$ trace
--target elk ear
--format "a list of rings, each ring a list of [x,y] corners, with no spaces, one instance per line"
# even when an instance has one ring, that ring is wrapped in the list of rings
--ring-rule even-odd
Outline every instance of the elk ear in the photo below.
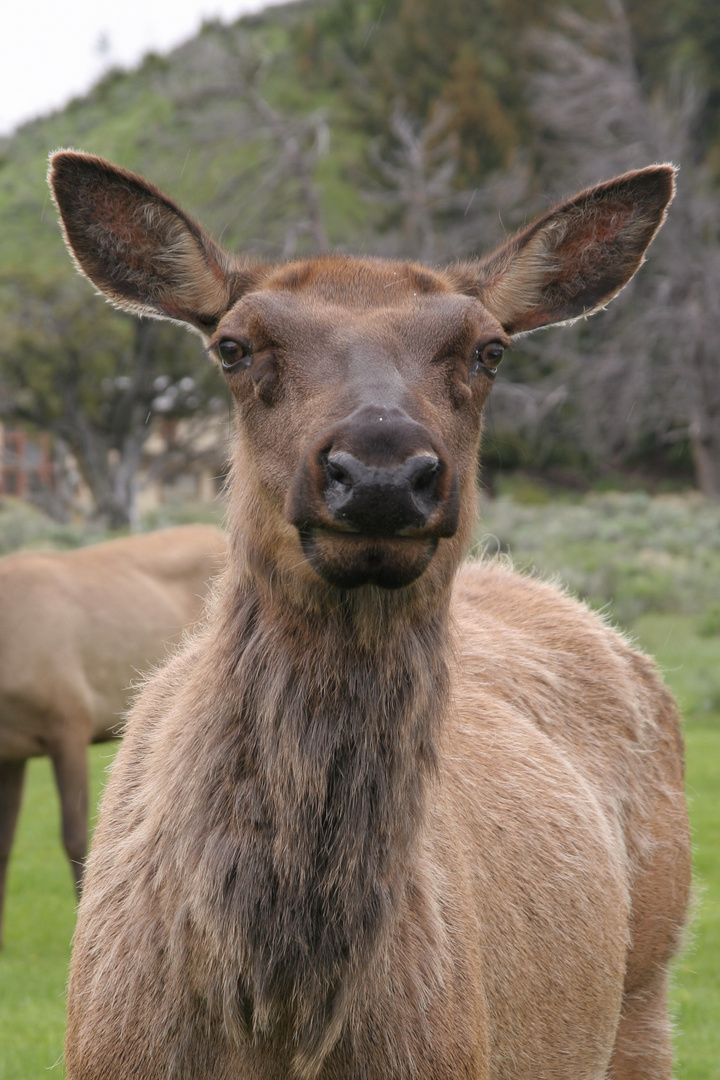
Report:
[[[66,242],[79,270],[119,307],[134,313],[185,322],[207,335],[213,332],[220,318],[252,283],[253,270],[239,268],[192,219],[150,183],[97,157],[68,151],[52,154],[48,178],[62,221]]]
[[[553,324],[570,322],[604,307],[628,282],[642,263],[646,249],[663,222],[675,189],[675,168],[670,165],[657,165],[623,175],[584,191],[554,209],[479,263],[461,269],[475,280],[466,283],[511,336]]]

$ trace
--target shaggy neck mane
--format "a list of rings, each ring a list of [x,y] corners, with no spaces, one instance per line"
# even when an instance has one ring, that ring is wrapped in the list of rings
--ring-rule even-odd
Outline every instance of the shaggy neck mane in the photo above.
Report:
[[[285,589],[280,575],[267,568],[242,541],[246,561],[233,564],[233,590],[225,590],[215,642],[215,686],[227,687],[214,758],[223,780],[214,804],[211,834],[223,838],[206,844],[200,872],[209,909],[217,909],[220,883],[225,939],[240,958],[241,976],[221,991],[226,1022],[236,1023],[243,1037],[292,1043],[296,1066],[308,1076],[335,1041],[351,1000],[354,982],[380,947],[403,900],[429,776],[434,767],[436,734],[442,721],[448,679],[444,645],[448,598],[439,598],[433,614],[419,622],[401,594],[372,588],[343,591],[328,588],[326,602],[303,611]]]

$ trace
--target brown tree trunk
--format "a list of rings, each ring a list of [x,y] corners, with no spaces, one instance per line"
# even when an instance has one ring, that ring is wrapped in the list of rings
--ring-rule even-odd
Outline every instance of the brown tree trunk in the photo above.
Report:
[[[720,356],[715,350],[716,337],[712,335],[699,341],[695,350],[693,369],[694,388],[690,429],[690,437],[695,469],[696,483],[701,492],[711,499],[720,501]]]
[[[83,477],[93,497],[96,515],[106,521],[110,529],[122,528],[135,523],[136,476],[141,464],[142,450],[149,433],[148,395],[146,389],[152,367],[152,354],[157,334],[157,324],[146,320],[138,320],[133,344],[132,383],[116,411],[111,434],[103,434],[88,422],[78,405],[76,388],[68,388],[64,402],[64,420],[61,433],[71,448]]]

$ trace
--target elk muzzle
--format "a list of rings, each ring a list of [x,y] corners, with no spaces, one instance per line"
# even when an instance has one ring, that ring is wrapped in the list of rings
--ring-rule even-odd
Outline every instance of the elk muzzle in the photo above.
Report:
[[[304,553],[316,571],[332,583],[346,588],[370,583],[393,589],[409,584],[427,568],[441,538],[453,536],[457,528],[459,509],[458,481],[450,457],[441,440],[398,408],[386,409],[365,405],[317,439],[305,451],[293,481],[286,507],[287,517],[298,529]]]

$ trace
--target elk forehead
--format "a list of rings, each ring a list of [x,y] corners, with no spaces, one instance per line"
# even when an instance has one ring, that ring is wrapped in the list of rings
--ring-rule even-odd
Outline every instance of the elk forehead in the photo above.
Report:
[[[266,289],[299,292],[331,302],[354,306],[388,306],[387,292],[390,288],[399,296],[412,296],[448,293],[451,289],[443,275],[416,264],[407,262],[343,256],[325,256],[288,264],[275,269],[265,283]]]

